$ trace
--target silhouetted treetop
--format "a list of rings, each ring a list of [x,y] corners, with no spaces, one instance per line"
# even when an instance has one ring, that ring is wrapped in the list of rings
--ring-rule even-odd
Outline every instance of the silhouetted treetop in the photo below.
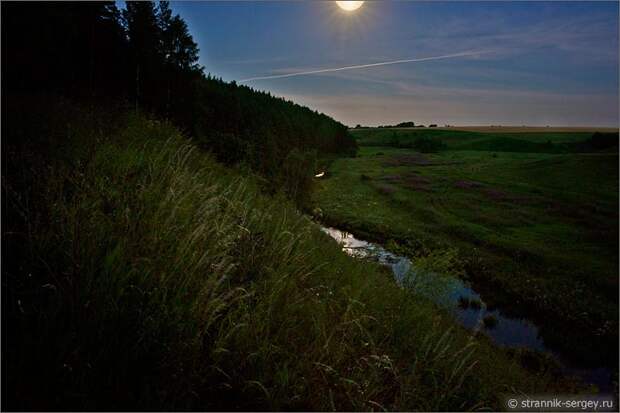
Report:
[[[214,78],[211,74],[205,75],[199,63],[199,49],[192,37],[184,20],[170,8],[169,2],[138,2],[128,1],[124,10],[119,10],[114,2],[64,3],[2,3],[3,89],[8,94],[38,93],[62,95],[76,99],[88,99],[92,101],[121,101],[136,111],[149,112],[172,121],[208,149],[216,154],[221,161],[229,163],[245,163],[271,180],[276,180],[286,160],[303,159],[298,164],[311,165],[306,156],[314,156],[329,152],[352,152],[357,147],[344,125],[323,114],[269,93],[256,91],[247,86]],[[313,171],[305,171],[310,177]]]

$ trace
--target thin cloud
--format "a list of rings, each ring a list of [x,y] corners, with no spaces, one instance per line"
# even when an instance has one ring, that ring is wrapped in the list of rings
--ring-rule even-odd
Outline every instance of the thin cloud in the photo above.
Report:
[[[240,80],[239,82],[248,82],[258,80],[278,79],[285,78],[317,74],[350,70],[366,68],[389,65],[418,62],[437,60],[470,56],[477,56],[483,54],[492,53],[492,51],[470,51],[459,53],[421,58],[406,59],[358,65],[348,66],[336,68],[330,68],[306,71],[285,74],[261,76],[253,77]]]

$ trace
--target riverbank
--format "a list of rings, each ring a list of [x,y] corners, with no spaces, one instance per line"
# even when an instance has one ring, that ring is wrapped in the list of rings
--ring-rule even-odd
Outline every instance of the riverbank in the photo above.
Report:
[[[567,155],[474,151],[448,151],[437,154],[420,154],[410,149],[374,146],[361,148],[357,158],[340,159],[331,166],[326,179],[320,180],[314,201],[322,222],[353,233],[364,239],[390,245],[391,250],[413,258],[452,248],[457,249],[465,280],[470,281],[490,307],[501,306],[510,317],[532,319],[540,328],[540,333],[547,345],[567,355],[577,365],[590,367],[607,366],[615,371],[613,381],[617,381],[617,250],[617,153]]]
[[[429,272],[428,268],[416,267],[415,262],[405,256],[401,256],[387,250],[383,246],[357,238],[349,232],[330,227],[322,227],[322,230],[334,238],[348,255],[362,259],[370,259],[390,268],[396,282],[404,288],[415,288],[417,294],[425,295],[442,308],[450,312],[458,323],[475,335],[481,334],[489,338],[493,344],[508,348],[512,351],[525,351],[540,363],[545,364],[559,375],[574,376],[587,385],[594,385],[603,393],[608,394],[614,391],[612,369],[601,367],[588,368],[574,365],[563,355],[546,346],[541,336],[539,327],[530,320],[522,318],[512,318],[499,308],[487,304],[470,284],[454,276]],[[411,286],[412,279],[416,285]]]

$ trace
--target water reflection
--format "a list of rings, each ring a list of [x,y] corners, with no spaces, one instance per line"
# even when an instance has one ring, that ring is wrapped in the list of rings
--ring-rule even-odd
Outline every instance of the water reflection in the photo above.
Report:
[[[478,293],[467,284],[457,278],[451,278],[446,286],[433,290],[434,294],[440,290],[440,294],[430,295],[434,301],[454,312],[456,319],[465,327],[471,330],[480,331],[483,327],[483,319],[491,315],[497,322],[493,328],[485,328],[484,332],[497,343],[505,346],[526,347],[533,350],[544,351],[545,347],[536,326],[527,320],[506,317],[498,310],[489,311]],[[321,228],[340,243],[344,251],[353,256],[360,258],[373,258],[385,265],[390,266],[397,282],[401,284],[407,276],[414,280],[422,274],[417,274],[408,258],[394,254],[377,244],[357,239],[352,234],[333,228]],[[459,301],[464,299],[468,302],[476,302],[480,303],[479,307],[473,308],[469,306],[465,308],[459,305]]]
[[[459,323],[469,330],[486,334],[496,344],[508,347],[520,347],[553,355],[564,367],[565,373],[579,376],[586,383],[596,384],[603,391],[611,391],[611,370],[606,368],[597,368],[587,369],[571,367],[563,358],[546,347],[539,333],[539,328],[533,323],[526,319],[512,318],[505,315],[498,309],[489,310],[479,294],[467,283],[457,278],[447,278],[447,285],[435,290],[428,296],[438,304],[452,312]],[[395,279],[400,285],[404,282],[433,276],[433,274],[426,274],[416,273],[416,269],[408,258],[391,253],[380,245],[355,238],[352,234],[330,227],[320,227],[323,231],[339,242],[345,252],[353,257],[373,259],[384,265],[391,267]],[[497,321],[492,328],[485,328],[483,320],[487,317],[492,317]],[[461,305],[464,303],[475,303],[475,305]],[[446,281],[442,276],[442,282]]]

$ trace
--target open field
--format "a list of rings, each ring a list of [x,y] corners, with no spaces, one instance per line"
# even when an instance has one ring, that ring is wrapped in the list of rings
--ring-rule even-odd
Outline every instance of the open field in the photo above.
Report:
[[[606,132],[604,133],[618,132],[618,128],[604,127],[596,127],[586,126],[582,127],[566,126],[481,126],[477,126],[439,126],[433,129],[457,131],[482,132],[517,133],[547,133],[560,132],[564,133],[583,132],[587,132],[591,133],[596,132]],[[409,130],[419,130],[419,128],[388,128],[386,129]]]
[[[612,152],[617,151],[618,136],[608,132],[600,132],[596,134],[598,141],[593,143],[593,132],[580,131],[568,133],[562,132],[482,132],[434,128],[430,129],[417,128],[399,129],[377,128],[373,129],[362,129],[354,131],[358,144],[362,146],[387,146],[401,148],[413,148],[417,139],[431,139],[445,144],[445,149],[452,150],[472,150],[535,153],[578,153],[599,152],[604,149],[611,148]]]
[[[519,134],[485,134],[469,132],[432,131],[432,138],[442,140],[448,148],[435,154],[422,154],[410,148],[375,146],[394,142],[393,131],[376,129],[355,132],[362,146],[357,157],[336,160],[328,171],[327,178],[320,182],[315,200],[326,222],[367,238],[396,244],[413,256],[444,248],[457,247],[468,277],[486,294],[486,300],[502,305],[515,313],[529,316],[541,324],[545,342],[561,347],[582,363],[616,366],[618,325],[618,148],[588,153],[564,153],[556,148],[580,147],[592,134],[527,134],[527,141]],[[402,131],[395,135],[400,145],[423,135],[425,131]],[[519,149],[513,152],[497,150],[505,147]]]

